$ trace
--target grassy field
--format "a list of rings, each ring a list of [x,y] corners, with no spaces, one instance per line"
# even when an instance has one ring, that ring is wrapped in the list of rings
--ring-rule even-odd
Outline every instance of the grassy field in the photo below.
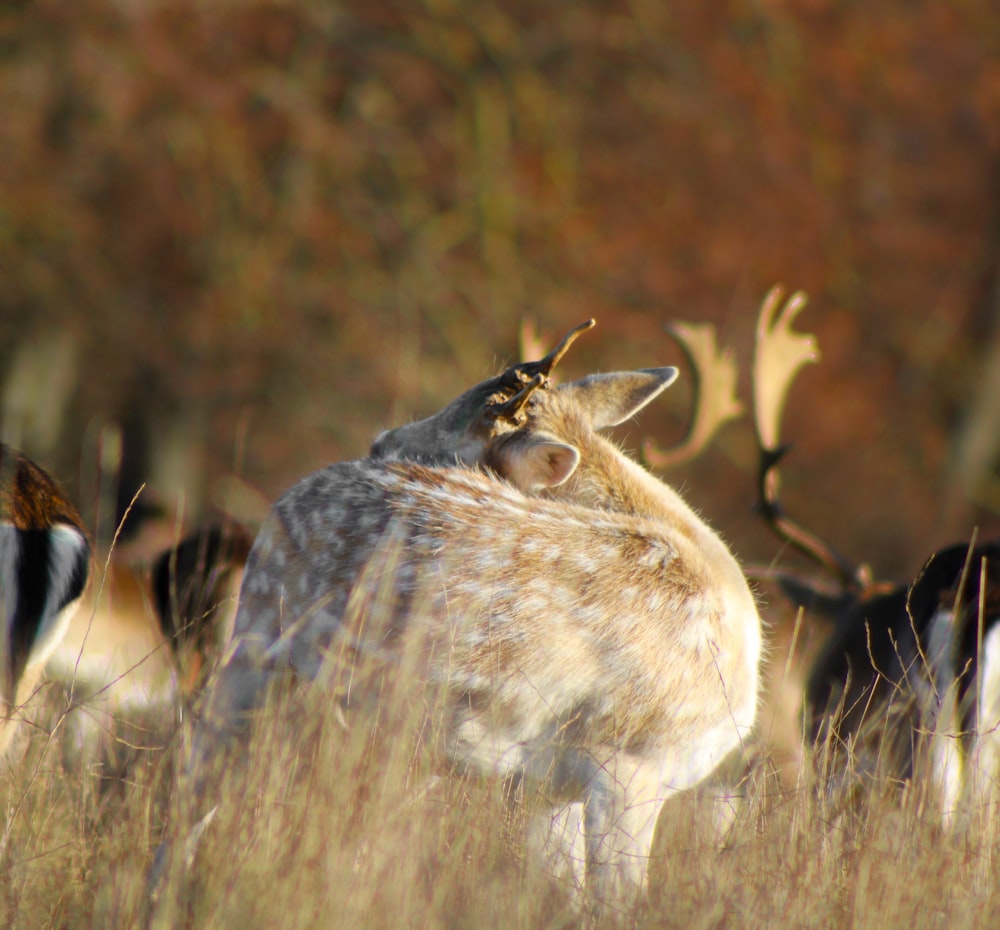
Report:
[[[180,862],[192,807],[175,788],[173,769],[181,733],[166,709],[106,727],[82,728],[76,718],[86,707],[63,716],[66,695],[51,687],[44,723],[6,762],[2,790],[5,829],[0,857],[0,925],[13,928],[158,927],[570,928],[580,925],[563,887],[535,870],[523,846],[523,812],[511,814],[500,783],[454,776],[436,767],[421,701],[404,702],[406,712],[391,714],[386,703],[345,721],[321,689],[277,697],[266,705],[250,742],[211,789],[220,811],[204,835],[192,868]],[[783,786],[762,752],[727,789],[716,783],[668,803],[659,824],[648,901],[607,924],[651,928],[767,927],[993,927],[1000,909],[1000,842],[981,811],[970,811],[958,830],[942,830],[921,788],[881,778],[850,793],[818,791],[820,763],[811,754],[797,785]],[[145,879],[157,843],[166,835],[178,852],[152,908]]]

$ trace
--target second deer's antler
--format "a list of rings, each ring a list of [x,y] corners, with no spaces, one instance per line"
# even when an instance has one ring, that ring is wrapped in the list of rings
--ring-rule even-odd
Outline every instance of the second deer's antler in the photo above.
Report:
[[[722,425],[743,414],[743,404],[736,395],[738,368],[729,348],[721,349],[717,345],[715,327],[711,324],[693,324],[677,322],[666,327],[683,351],[691,372],[694,413],[686,436],[678,445],[665,449],[658,448],[651,440],[643,444],[643,456],[651,466],[661,468],[682,464],[693,459],[703,451]]]
[[[781,419],[790,386],[803,366],[820,360],[820,352],[814,335],[794,332],[791,328],[796,318],[809,301],[804,292],[796,291],[784,302],[784,291],[781,285],[774,285],[765,297],[757,323],[753,363],[754,423],[760,448],[774,451],[778,451]]]
[[[777,467],[789,447],[780,444],[781,419],[791,385],[802,366],[819,361],[820,355],[815,335],[793,332],[792,326],[809,298],[799,290],[786,299],[784,289],[776,284],[767,294],[762,305],[757,325],[752,376],[753,388],[754,424],[761,456],[758,480],[758,504],[764,518],[779,536],[819,563],[847,589],[863,589],[868,583],[867,569],[853,565],[829,545],[788,518],[780,502],[780,480]]]

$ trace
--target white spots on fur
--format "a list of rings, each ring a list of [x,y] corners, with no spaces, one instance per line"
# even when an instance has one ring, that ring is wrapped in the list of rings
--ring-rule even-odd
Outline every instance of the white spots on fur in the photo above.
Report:
[[[651,570],[664,572],[668,570],[676,555],[674,548],[661,540],[650,539],[647,546],[641,553],[636,561],[637,566]]]

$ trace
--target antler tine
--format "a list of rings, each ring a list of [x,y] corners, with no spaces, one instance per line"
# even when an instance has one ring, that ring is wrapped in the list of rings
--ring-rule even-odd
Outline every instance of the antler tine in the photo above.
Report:
[[[736,393],[738,368],[730,348],[720,349],[717,344],[715,327],[711,324],[693,324],[678,322],[666,326],[667,331],[676,341],[684,354],[692,374],[694,405],[694,413],[686,436],[678,445],[662,450],[651,441],[644,442],[643,453],[646,460],[651,466],[662,468],[674,466],[692,460],[702,452],[724,423],[742,415],[744,408]]]
[[[503,419],[514,423],[522,410],[529,400],[534,391],[546,384],[547,379],[544,374],[539,373],[535,375],[520,391],[506,401],[490,404],[487,409],[487,415],[496,420]]]
[[[523,375],[529,377],[540,375],[547,377],[563,357],[579,335],[593,328],[596,324],[595,319],[588,319],[568,332],[554,349],[540,361],[522,363],[518,368]]]
[[[781,285],[774,285],[765,297],[757,324],[753,366],[754,392],[754,421],[759,443],[764,449],[775,450],[779,448],[780,425],[789,389],[802,366],[819,361],[820,355],[815,335],[792,332],[791,326],[808,301],[807,295],[799,290],[783,302],[784,290]]]
[[[820,355],[815,335],[792,332],[791,326],[809,299],[802,291],[796,291],[786,301],[783,286],[775,285],[767,294],[762,304],[756,332],[753,367],[754,423],[760,450],[760,466],[758,480],[759,510],[779,536],[816,561],[848,588],[863,588],[866,583],[866,570],[853,565],[826,543],[788,518],[780,502],[780,480],[777,467],[789,447],[780,445],[780,429],[784,406],[792,383],[803,365],[818,362]]]

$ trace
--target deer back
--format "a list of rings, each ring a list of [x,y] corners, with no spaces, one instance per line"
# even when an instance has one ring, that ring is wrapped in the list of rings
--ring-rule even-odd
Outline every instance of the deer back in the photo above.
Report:
[[[474,471],[358,462],[334,466],[281,500],[269,546],[254,551],[242,594],[255,632],[266,638],[277,627],[288,633],[283,648],[271,643],[271,658],[315,678],[324,660],[344,656],[343,674],[350,676],[364,657],[398,663],[409,649],[422,653],[431,680],[446,681],[452,693],[487,694],[518,719],[549,727],[554,718],[586,719],[591,737],[635,743],[663,735],[649,727],[677,727],[696,704],[683,699],[711,674],[717,658],[710,644],[722,642],[720,609],[702,553],[655,522],[525,496],[515,489]],[[315,510],[316,492],[334,504]]]
[[[610,474],[620,471],[624,457],[594,430],[627,418],[649,402],[676,378],[676,368],[651,372],[625,373],[602,378],[602,390],[579,390],[574,386],[537,391],[527,413],[519,414],[519,428],[508,422],[499,428],[468,429],[468,424],[496,423],[492,413],[495,379],[469,390],[435,417],[383,433],[374,445],[372,458],[328,467],[301,480],[277,502],[257,538],[249,558],[236,625],[237,636],[252,632],[255,639],[266,639],[278,630],[280,618],[263,604],[274,599],[272,580],[290,576],[303,564],[302,558],[283,555],[316,548],[350,578],[360,563],[351,554],[368,552],[383,533],[390,517],[383,487],[373,480],[354,480],[357,475],[400,475],[425,456],[425,439],[432,434],[449,438],[438,452],[438,461],[455,461],[456,448],[476,449],[476,460],[523,492],[538,494],[556,489],[577,472],[594,477],[590,499],[597,498],[605,509],[619,509],[614,495],[608,492]],[[487,505],[493,492],[508,493],[502,484],[491,480],[480,489],[480,504]],[[324,603],[324,578],[316,578],[317,589],[302,590],[307,602]],[[453,434],[444,429],[447,423],[466,425]],[[588,452],[581,471],[578,444]],[[447,487],[447,472],[436,476],[438,483]]]

